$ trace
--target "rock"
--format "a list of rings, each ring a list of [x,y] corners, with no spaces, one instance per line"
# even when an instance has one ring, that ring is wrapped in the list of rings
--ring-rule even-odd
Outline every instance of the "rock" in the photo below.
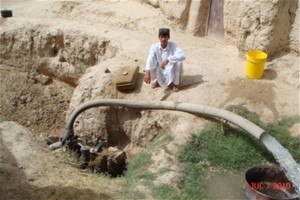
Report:
[[[62,146],[62,144],[59,140],[59,142],[51,143],[53,144],[49,145],[49,147],[51,150],[55,150],[61,148]]]
[[[119,148],[114,147],[110,147],[105,149],[100,153],[94,154],[95,157],[92,161],[88,163],[87,168],[91,169],[97,172],[108,173],[112,176],[117,176],[121,175],[125,172],[127,163],[126,162],[127,157],[125,152],[118,149]]]

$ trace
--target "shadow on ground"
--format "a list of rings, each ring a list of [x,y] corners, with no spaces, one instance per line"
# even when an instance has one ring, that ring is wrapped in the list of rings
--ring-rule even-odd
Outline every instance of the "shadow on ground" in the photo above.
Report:
[[[182,85],[180,87],[181,90],[186,90],[191,89],[196,87],[202,83],[204,82],[202,78],[204,76],[197,74],[199,75],[184,75],[182,78]],[[160,101],[164,101],[165,100],[173,93],[172,89],[167,89],[164,91],[164,95],[160,100]]]
[[[263,79],[266,80],[275,80],[277,77],[277,72],[275,70],[271,69],[266,69],[264,70]]]

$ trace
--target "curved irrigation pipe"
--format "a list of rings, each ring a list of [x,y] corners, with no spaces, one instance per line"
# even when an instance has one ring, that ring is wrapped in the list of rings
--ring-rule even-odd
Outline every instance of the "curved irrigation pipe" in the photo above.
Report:
[[[296,191],[300,196],[300,167],[287,151],[272,137],[264,130],[248,120],[238,115],[233,113],[226,110],[216,108],[197,104],[177,102],[170,102],[160,101],[156,102],[152,101],[134,101],[119,99],[102,99],[100,100],[94,100],[83,104],[73,111],[68,120],[67,123],[63,139],[62,140],[62,144],[65,144],[65,142],[71,141],[74,136],[74,131],[73,126],[77,117],[81,113],[86,110],[94,107],[105,106],[124,107],[138,109],[149,109],[168,110],[181,111],[194,114],[205,115],[212,117],[226,120],[240,127],[252,135],[256,138],[264,143],[268,150],[272,152],[274,156],[283,168],[286,174],[290,181],[294,183]],[[274,140],[277,145],[274,150],[274,143],[271,143],[270,140]],[[283,156],[278,153],[280,151],[287,153]],[[286,157],[285,161],[282,157]]]
[[[142,109],[149,109],[170,110],[181,111],[196,114],[207,115],[218,118],[224,119],[233,123],[242,128],[258,139],[260,139],[261,135],[266,131],[256,125],[248,120],[238,115],[233,113],[226,110],[211,107],[202,105],[189,103],[172,102],[158,101],[160,102],[142,101],[134,101],[119,99],[103,99],[99,100],[94,100],[83,104],[76,109],[70,116],[67,122],[64,138],[73,137],[74,135],[73,125],[78,115],[82,112],[93,107],[106,106],[125,107],[129,108]]]

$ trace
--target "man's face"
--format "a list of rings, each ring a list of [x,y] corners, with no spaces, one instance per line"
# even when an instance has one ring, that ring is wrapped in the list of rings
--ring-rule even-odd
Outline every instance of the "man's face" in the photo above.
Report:
[[[164,36],[160,35],[159,37],[160,43],[162,48],[166,48],[168,43],[169,37],[170,36]]]

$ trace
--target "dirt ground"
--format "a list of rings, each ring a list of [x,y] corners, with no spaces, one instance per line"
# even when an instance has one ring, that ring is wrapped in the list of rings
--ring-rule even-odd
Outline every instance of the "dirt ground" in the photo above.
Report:
[[[172,26],[171,40],[176,41],[182,48],[187,58],[184,62],[184,73],[182,91],[174,93],[170,90],[165,91],[160,88],[152,89],[141,81],[139,87],[140,93],[127,95],[129,99],[143,99],[148,95],[155,100],[163,100],[196,103],[221,108],[234,104],[243,103],[252,111],[259,113],[262,119],[266,121],[275,121],[286,115],[299,115],[300,67],[299,56],[284,52],[269,60],[266,64],[263,78],[258,80],[247,79],[244,74],[245,61],[244,54],[239,52],[234,46],[221,44],[206,38],[199,38],[182,32],[177,24],[168,19],[158,20],[163,15],[159,10],[148,5],[136,2],[110,1],[80,3],[82,11],[72,12],[74,8],[79,3],[75,1],[56,2],[42,1],[7,1],[1,0],[1,8],[5,7],[13,9],[14,17],[10,19],[1,19],[1,25],[2,32],[6,27],[7,23],[14,23],[16,27],[28,22],[34,23],[38,21],[50,25],[54,23],[63,26],[71,27],[75,30],[77,25],[89,32],[100,32],[111,31],[112,37],[116,37],[123,49],[118,59],[133,57],[144,64],[150,45],[157,41],[156,31],[159,26]],[[68,157],[61,151],[50,151],[44,143],[41,136],[45,134],[59,135],[63,133],[66,120],[66,113],[75,88],[67,84],[32,71],[23,73],[1,63],[0,68],[0,110],[0,199],[122,199],[118,192],[122,183],[122,179],[109,180],[80,171],[72,165]],[[179,144],[183,144],[189,134],[180,134],[187,131],[191,132],[202,126],[188,124],[189,117],[181,115],[187,119],[180,124],[171,124],[169,128]],[[290,129],[293,135],[300,136],[299,123]],[[169,148],[174,149],[176,145],[169,143]],[[130,12],[133,8],[144,12]],[[144,32],[146,26],[149,31]],[[158,119],[161,114],[157,113]]]

